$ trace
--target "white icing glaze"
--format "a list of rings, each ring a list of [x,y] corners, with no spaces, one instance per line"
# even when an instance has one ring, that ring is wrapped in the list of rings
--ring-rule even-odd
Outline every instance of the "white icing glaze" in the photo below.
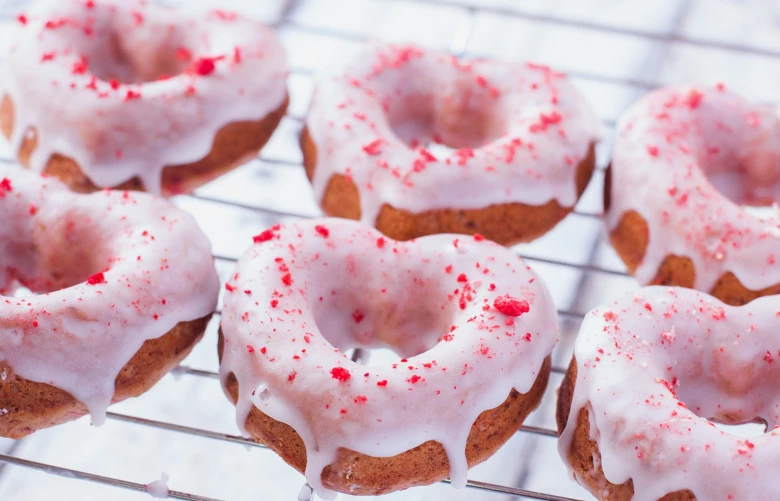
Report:
[[[670,492],[689,488],[698,500],[744,500],[775,499],[780,483],[776,474],[780,465],[780,437],[775,429],[780,425],[780,392],[776,389],[780,371],[780,297],[764,296],[742,307],[729,306],[706,294],[685,288],[649,287],[605,307],[594,309],[585,318],[574,348],[578,371],[569,420],[559,440],[559,452],[566,463],[580,410],[588,407],[592,438],[599,446],[604,474],[614,485],[633,479],[635,501],[655,501]],[[754,438],[739,437],[720,430],[705,418],[724,423],[744,423],[760,417],[768,423],[770,432]]]
[[[180,322],[193,320],[209,315],[215,307],[219,284],[210,251],[210,244],[191,216],[165,201],[147,194],[109,191],[86,195],[73,194],[57,181],[13,167],[0,167],[0,271],[0,359],[25,379],[51,385],[67,392],[87,406],[95,424],[101,423],[113,395],[115,377],[146,340],[163,336]],[[2,295],[12,292],[16,279],[38,294],[19,298]]]
[[[544,286],[519,257],[499,245],[473,237],[440,234],[402,243],[387,239],[370,227],[343,219],[321,219],[272,228],[255,237],[256,242],[239,261],[233,278],[228,282],[221,326],[225,341],[221,372],[224,385],[227,375],[234,372],[239,382],[237,422],[241,430],[253,405],[272,418],[290,425],[302,437],[307,453],[306,479],[321,497],[330,498],[334,494],[323,488],[320,478],[323,468],[334,460],[339,446],[376,457],[396,456],[429,440],[440,441],[447,453],[453,485],[463,487],[466,481],[465,445],[470,428],[480,413],[502,404],[512,389],[527,393],[557,340],[557,320],[554,306]],[[351,347],[389,347],[405,358],[396,363],[365,367],[349,360],[343,353]],[[497,311],[493,301],[506,295],[515,298],[513,305],[526,301],[529,311],[516,318]]]
[[[317,147],[317,162],[313,182],[316,195],[321,202],[329,179],[334,173],[351,177],[360,191],[361,219],[372,225],[383,203],[414,212],[450,208],[473,209],[504,203],[544,204],[553,199],[570,208],[577,200],[574,172],[600,134],[600,123],[590,107],[563,75],[541,65],[484,60],[460,61],[446,54],[409,46],[371,45],[336,75],[326,75],[318,84],[305,125]],[[412,148],[413,143],[425,144],[432,140],[461,148],[449,157],[438,159],[422,147]]]
[[[147,191],[159,194],[163,167],[200,161],[211,149],[216,132],[230,122],[261,119],[281,105],[286,97],[286,59],[283,49],[269,28],[220,9],[206,12],[168,10],[139,0],[124,1],[114,0],[61,0],[41,3],[36,11],[27,14],[14,26],[5,81],[0,83],[0,98],[6,92],[15,103],[16,117],[11,144],[18,149],[29,126],[38,130],[38,145],[30,160],[32,169],[41,172],[52,154],[59,153],[75,160],[96,185],[110,188],[139,175]],[[162,80],[161,66],[173,74]],[[111,78],[119,80],[112,87]],[[84,56],[87,66],[80,64]]]
[[[169,497],[169,491],[168,482],[170,478],[167,474],[163,472],[160,479],[152,482],[146,485],[146,490],[152,497],[156,498],[165,499]]]
[[[739,203],[771,202],[780,200],[780,116],[778,110],[751,104],[721,87],[672,87],[659,90],[641,99],[621,118],[612,161],[611,205],[605,217],[609,228],[616,227],[625,211],[634,210],[648,222],[649,242],[644,259],[636,271],[637,278],[644,284],[651,283],[662,260],[669,254],[690,257],[695,267],[695,288],[708,292],[725,272],[730,271],[749,289],[758,290],[780,282],[780,222],[777,210],[765,211],[762,218],[729,199],[714,186],[713,182]]]

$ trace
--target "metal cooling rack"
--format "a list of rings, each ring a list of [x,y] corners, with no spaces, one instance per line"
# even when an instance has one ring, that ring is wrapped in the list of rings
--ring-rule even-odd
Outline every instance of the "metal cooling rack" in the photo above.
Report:
[[[623,24],[556,14],[537,8],[521,9],[507,0],[403,0],[346,0],[339,5],[356,5],[361,2],[426,9],[445,9],[447,14],[456,13],[458,19],[446,48],[455,55],[470,57],[486,55],[470,48],[477,21],[486,15],[501,18],[502,26],[537,24],[561,32],[613,35],[651,43],[651,47],[630,77],[575,67],[569,68],[554,63],[556,69],[566,72],[578,82],[602,84],[625,89],[632,99],[660,85],[655,73],[674,46],[712,50],[741,57],[753,57],[780,62],[780,49],[776,48],[679,34],[694,0],[675,0],[664,29],[647,29],[636,23]],[[596,231],[576,260],[569,259],[565,251],[566,235],[551,236],[542,247],[518,246],[518,253],[536,268],[554,268],[562,273],[551,277],[567,281],[573,292],[558,313],[561,321],[561,344],[554,357],[553,376],[563,374],[571,352],[571,344],[583,315],[593,304],[589,297],[609,297],[616,278],[623,288],[637,286],[605,244],[599,224],[601,183],[604,169],[609,163],[609,143],[616,121],[614,113],[604,118],[607,139],[599,151],[597,172],[586,195],[569,219],[577,219],[577,225],[596,222]],[[366,33],[342,27],[335,11],[329,19],[302,20],[297,14],[319,0],[294,0],[285,2],[273,22],[291,55],[295,57],[296,37],[312,38],[326,42],[355,44],[367,39]],[[258,219],[253,223],[268,226],[280,221],[317,215],[308,209],[289,208],[290,204],[256,204],[227,190],[206,188],[193,195],[175,198],[178,204],[188,208],[200,204],[208,211],[222,209],[248,212]],[[9,472],[5,465],[12,465],[42,472],[142,492],[146,491],[146,484],[16,456],[21,441],[17,441],[4,453],[0,453],[0,485]],[[206,439],[260,449],[267,447],[240,436],[162,420],[139,417],[124,413],[109,412],[108,419],[132,426],[191,436],[198,440]],[[574,498],[513,486],[473,480],[468,483],[468,488],[517,498],[553,501],[581,501]],[[276,148],[266,148],[258,159],[265,170],[301,169],[300,156],[288,140]],[[544,426],[524,425],[518,433],[541,438],[538,447],[554,451],[557,435],[549,420]],[[183,365],[174,373],[204,380],[213,385],[219,385],[216,367],[206,368]],[[0,45],[3,41],[3,22],[10,23],[27,1],[0,1]],[[282,125],[291,137],[302,127],[305,106],[292,106]],[[229,269],[244,249],[240,244],[228,252],[214,254],[219,269]],[[310,66],[296,64],[296,58],[291,56],[291,80],[311,81],[314,72]],[[171,489],[168,498],[195,501],[220,501],[215,498]],[[553,400],[559,378],[552,377],[547,398]],[[10,151],[0,149],[0,162],[12,163]],[[225,401],[216,403],[232,414],[232,407]],[[519,457],[518,461],[533,463],[531,457]],[[516,485],[523,486],[527,474],[517,480]],[[251,164],[243,169],[257,168]]]

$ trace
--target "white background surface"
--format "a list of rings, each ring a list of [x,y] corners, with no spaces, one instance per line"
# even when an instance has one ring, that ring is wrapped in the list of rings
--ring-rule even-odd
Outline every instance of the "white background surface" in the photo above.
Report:
[[[194,197],[178,197],[176,203],[195,214],[211,239],[217,256],[238,257],[252,235],[277,222],[320,214],[303,171],[297,138],[318,70],[350,56],[366,37],[415,42],[469,56],[487,56],[513,60],[534,60],[568,72],[605,121],[606,138],[599,150],[599,169],[606,167],[615,118],[634,100],[654,86],[674,82],[725,82],[728,87],[761,101],[780,101],[780,4],[767,0],[456,0],[442,1],[370,0],[210,1],[188,2],[241,10],[276,24],[291,63],[289,112],[260,158],[202,188]],[[18,457],[146,484],[168,473],[171,489],[227,500],[295,500],[304,479],[269,451],[109,419],[106,425],[96,429],[85,418],[15,442],[0,439],[0,450]],[[577,211],[546,236],[529,245],[517,246],[519,253],[548,261],[528,260],[546,281],[560,310],[576,314],[562,316],[562,337],[554,365],[565,368],[579,321],[576,315],[637,286],[634,280],[619,273],[624,269],[604,240],[600,219],[602,172],[597,172]],[[184,374],[176,378],[170,375],[143,397],[113,407],[113,412],[237,435],[233,411],[215,379]],[[557,454],[555,438],[520,432],[491,459],[470,472],[471,479],[583,499],[592,499],[569,478]],[[150,500],[148,495],[61,477],[0,463],[0,501]],[[500,500],[504,495],[474,490],[456,491],[444,484],[388,495],[386,500]],[[216,372],[216,317],[202,342],[184,365]],[[554,395],[562,375],[553,373],[544,403],[527,423],[554,429]],[[24,7],[25,1],[0,0],[0,49],[7,43],[5,28]],[[10,161],[12,154],[0,138],[0,161]],[[216,261],[223,278],[231,271],[232,262]]]

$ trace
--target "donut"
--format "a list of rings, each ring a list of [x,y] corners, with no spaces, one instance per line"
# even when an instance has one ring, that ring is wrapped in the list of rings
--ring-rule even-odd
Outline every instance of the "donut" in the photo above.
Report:
[[[0,166],[0,283],[0,436],[19,439],[36,431],[90,414],[94,425],[103,423],[108,405],[144,393],[189,353],[202,335],[216,304],[219,285],[208,242],[191,216],[163,200],[144,193],[106,191],[85,195],[71,192],[61,182],[12,166]]]
[[[642,284],[683,286],[707,292],[729,304],[742,305],[760,296],[780,293],[780,217],[776,208],[759,208],[780,200],[780,115],[777,109],[752,104],[721,85],[669,87],[653,92],[632,106],[620,120],[611,166],[606,177],[605,198],[606,220],[612,244],[628,268]]]
[[[361,220],[394,239],[405,240],[435,233],[478,233],[501,244],[530,241],[548,231],[570,212],[591,178],[595,163],[594,146],[600,134],[600,123],[593,111],[564,75],[542,65],[478,60],[462,61],[446,54],[413,46],[370,44],[344,69],[325,76],[316,87],[301,137],[305,169],[325,214]],[[440,144],[455,150],[437,154]]]
[[[222,9],[204,12],[166,9],[141,0],[65,0],[43,3],[37,10],[19,16],[11,35],[5,82],[0,85],[0,127],[25,167],[57,177],[75,191],[90,192],[105,188],[141,190],[168,195],[188,192],[256,156],[284,115],[287,105],[285,52],[269,28]]]
[[[705,293],[685,288],[652,286],[587,314],[575,343],[574,356],[559,393],[557,418],[560,435],[558,451],[575,479],[601,501],[680,501],[776,499],[777,471],[780,466],[780,419],[777,383],[780,378],[780,364],[774,362],[780,355],[780,298],[763,297],[743,306],[731,306]],[[770,431],[755,437],[738,436],[715,427],[712,423],[741,424],[759,420],[767,423]]]
[[[400,243],[359,222],[336,218],[306,221],[271,228],[254,237],[254,243],[239,261],[226,287],[219,346],[221,380],[226,393],[235,404],[238,428],[270,448],[301,473],[322,499],[332,499],[336,491],[359,495],[377,495],[450,478],[454,486],[465,486],[467,468],[484,461],[518,430],[526,416],[538,405],[548,382],[551,352],[558,336],[556,311],[545,286],[517,255],[479,236],[437,235]],[[389,348],[397,355],[365,367],[345,356],[350,348],[380,348]]]

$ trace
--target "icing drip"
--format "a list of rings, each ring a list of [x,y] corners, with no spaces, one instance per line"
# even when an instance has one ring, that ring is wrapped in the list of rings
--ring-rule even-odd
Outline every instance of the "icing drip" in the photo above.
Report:
[[[337,173],[352,179],[360,191],[361,219],[372,225],[383,204],[416,212],[454,207],[468,209],[513,202],[540,205],[554,199],[564,206],[572,206],[577,199],[574,172],[600,134],[600,122],[576,89],[562,75],[545,66],[480,60],[460,61],[445,54],[409,46],[372,45],[336,75],[328,75],[320,80],[305,124],[317,148],[317,162],[313,183],[316,195],[321,202],[330,177]],[[423,146],[432,141],[460,148],[447,158],[437,158]]]
[[[208,315],[214,310],[219,286],[210,251],[210,244],[191,216],[163,200],[141,193],[106,191],[89,195],[75,195],[57,181],[13,167],[0,167],[0,268],[4,272],[0,284],[0,360],[8,364],[16,374],[28,380],[48,384],[67,392],[87,406],[95,424],[101,424],[114,392],[114,382],[121,369],[146,341],[164,335],[180,322],[194,320]],[[15,281],[40,294],[16,298],[4,295],[13,291]]]
[[[342,219],[322,219],[274,227],[254,237],[255,243],[239,261],[234,275],[228,283],[221,326],[225,341],[221,370],[223,385],[231,372],[239,382],[237,422],[241,430],[253,405],[272,418],[290,425],[302,438],[307,452],[306,480],[326,500],[336,495],[323,487],[320,477],[324,467],[333,462],[340,447],[377,457],[392,457],[432,439],[442,444],[447,454],[453,486],[466,485],[465,445],[469,430],[480,413],[502,404],[513,388],[522,393],[529,391],[557,339],[556,310],[545,287],[518,256],[478,236],[435,235],[404,243],[393,241],[365,225]],[[344,351],[354,348],[389,347],[404,358],[388,365],[362,366],[345,357]]]
[[[169,491],[168,482],[170,478],[167,474],[163,472],[160,479],[152,482],[146,485],[146,490],[152,497],[156,498],[165,499],[169,497]]]
[[[76,161],[87,176],[98,186],[113,187],[138,175],[148,191],[159,194],[163,167],[200,161],[210,151],[215,133],[230,122],[259,120],[280,106],[286,97],[286,59],[282,47],[267,27],[220,9],[206,12],[174,11],[139,1],[102,0],[94,2],[60,0],[43,3],[13,27],[12,43],[6,59],[9,70],[4,82],[0,82],[0,101],[5,94],[12,99],[16,111],[11,143],[17,150],[31,126],[37,130],[37,146],[30,160],[31,169],[42,172],[52,154],[59,153]]]
[[[648,222],[649,241],[645,257],[636,271],[637,279],[646,284],[651,282],[664,258],[670,254],[689,257],[695,266],[695,288],[710,291],[719,277],[730,270],[748,288],[758,290],[780,282],[780,220],[777,209],[765,210],[760,218],[755,211],[737,204],[759,205],[780,200],[780,116],[777,110],[751,104],[720,86],[713,87],[673,87],[656,91],[636,103],[621,119],[612,162],[611,205],[606,215],[607,226],[615,229],[625,211],[634,210]]]
[[[633,479],[634,501],[656,501],[671,492],[688,489],[700,500],[728,500],[774,499],[778,488],[776,472],[780,464],[778,429],[780,425],[780,395],[776,387],[780,364],[774,362],[780,355],[780,300],[775,296],[762,297],[742,307],[729,306],[704,293],[682,288],[648,287],[629,297],[590,312],[584,320],[574,350],[578,371],[569,420],[559,440],[559,451],[566,463],[580,409],[589,408],[590,436],[599,446],[604,476],[615,485]],[[737,424],[760,418],[768,423],[770,432],[754,438],[739,437],[717,429],[707,418],[717,422]]]
[[[304,484],[299,492],[298,497],[298,501],[311,501],[313,497],[313,491],[308,484]]]

